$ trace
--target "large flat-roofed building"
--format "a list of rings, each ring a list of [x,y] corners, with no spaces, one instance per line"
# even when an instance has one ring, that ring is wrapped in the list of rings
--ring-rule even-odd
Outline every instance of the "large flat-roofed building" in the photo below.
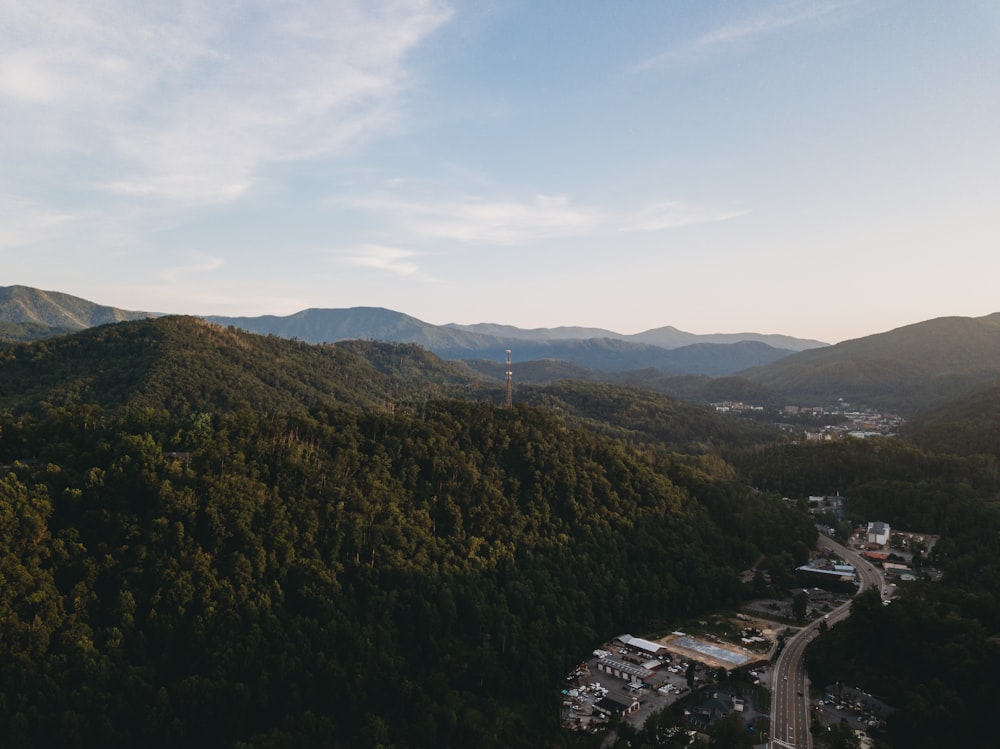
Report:
[[[597,665],[597,670],[604,673],[614,676],[625,681],[646,681],[654,674],[653,670],[641,665],[626,662],[610,657],[599,658]]]

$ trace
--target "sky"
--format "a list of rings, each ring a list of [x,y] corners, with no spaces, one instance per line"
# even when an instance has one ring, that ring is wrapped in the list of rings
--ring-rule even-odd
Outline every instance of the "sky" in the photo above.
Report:
[[[578,325],[631,333],[669,325],[694,333],[735,332],[781,333],[834,343],[941,316],[980,316],[1000,311],[1000,7],[996,0],[628,0],[462,0],[264,1],[0,0],[0,286],[23,284],[130,310],[207,315],[287,315],[306,308],[386,307],[434,324],[492,322],[528,328]]]

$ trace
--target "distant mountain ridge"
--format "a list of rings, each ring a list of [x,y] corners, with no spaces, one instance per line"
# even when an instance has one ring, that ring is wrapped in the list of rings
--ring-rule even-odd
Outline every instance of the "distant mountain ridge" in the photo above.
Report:
[[[763,343],[778,349],[798,351],[830,345],[817,340],[803,339],[777,334],[740,333],[726,334],[695,334],[682,331],[672,326],[665,326],[634,334],[622,334],[601,328],[569,327],[523,329],[512,326],[484,323],[472,325],[450,323],[443,326],[468,332],[518,340],[543,341],[603,338],[653,345],[669,349],[698,344],[729,344],[750,341]]]
[[[702,336],[664,327],[633,335],[624,335],[597,328],[567,327],[525,330],[512,326],[485,323],[474,325],[433,325],[408,315],[382,308],[355,307],[344,309],[309,309],[287,316],[236,317],[210,316],[208,320],[262,334],[271,334],[317,343],[354,339],[370,339],[418,344],[446,359],[484,359],[503,360],[507,349],[515,350],[518,361],[558,360],[601,372],[608,372],[653,367],[678,374],[727,375],[739,370],[776,361],[795,351],[826,345],[820,342],[778,335],[742,334],[717,334]]]
[[[591,372],[590,379],[607,380],[606,374],[637,370],[656,369],[662,373],[707,375],[712,377],[725,376],[750,366],[758,366],[781,360],[794,352],[787,350],[777,349],[757,341],[745,341],[729,344],[700,343],[671,349],[613,339],[602,338],[544,342],[540,341],[513,341],[509,339],[476,350],[476,361],[493,361],[499,367],[503,366],[506,349],[515,349],[519,372],[526,362],[560,362]],[[444,347],[434,352],[446,359],[470,359],[468,352]]]
[[[698,337],[668,326],[626,336],[595,328],[576,327],[526,330],[498,324],[433,325],[402,313],[375,306],[343,309],[309,309],[287,316],[235,317],[211,316],[203,319],[251,332],[313,343],[355,340],[417,345],[445,359],[465,360],[472,369],[494,378],[508,348],[515,352],[515,370],[523,376],[522,382],[546,382],[570,378],[631,384],[695,400],[745,400],[769,404],[830,405],[840,402],[895,411],[910,417],[995,382],[1000,376],[1000,312],[977,318],[943,317],[828,346],[800,339],[752,334],[720,334]],[[34,340],[108,323],[154,317],[155,313],[122,311],[56,292],[13,286],[0,288],[0,341]],[[802,350],[774,347],[785,340]]]
[[[147,312],[135,312],[97,304],[71,295],[53,291],[45,291],[19,285],[0,287],[0,323],[20,328],[31,333],[31,337],[38,337],[48,328],[60,332],[69,332],[109,323],[148,318],[154,316]]]
[[[518,342],[551,343],[556,342],[603,339],[653,346],[668,349],[703,343],[722,345],[750,341],[762,343],[777,349],[798,351],[827,346],[824,342],[776,334],[741,333],[731,334],[692,334],[667,326],[628,335],[600,328],[568,327],[524,329],[514,326],[489,323],[466,325],[451,323],[439,326],[424,322],[412,316],[379,307],[353,307],[349,308],[311,308],[286,316],[270,315],[251,317],[206,316],[207,320],[260,333],[296,337],[307,342],[320,343],[351,339],[370,339],[417,343],[432,349],[447,348],[454,350],[477,349],[490,344],[497,345]]]
[[[667,326],[628,336],[599,328],[573,327],[522,329],[514,326],[486,323],[471,325],[433,325],[406,314],[379,307],[356,307],[340,309],[308,309],[286,316],[263,315],[251,317],[203,316],[206,320],[260,334],[270,334],[311,343],[327,343],[348,340],[372,340],[417,344],[447,359],[503,359],[507,349],[518,349],[518,360],[555,359],[602,372],[654,367],[676,374],[726,375],[741,369],[770,363],[796,351],[827,345],[818,341],[755,333],[696,335]],[[66,294],[22,286],[0,287],[0,340],[22,341],[39,339],[109,323],[159,316],[145,311],[129,311],[101,305]]]

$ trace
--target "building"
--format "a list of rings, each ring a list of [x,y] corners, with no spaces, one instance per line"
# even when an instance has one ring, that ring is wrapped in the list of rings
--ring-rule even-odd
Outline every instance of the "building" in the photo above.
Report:
[[[735,708],[732,696],[723,692],[714,692],[692,708],[688,717],[689,722],[702,729],[706,729],[715,720],[731,715]]]
[[[890,525],[882,521],[868,522],[867,537],[867,543],[872,545],[881,546],[885,546],[888,544],[890,535]]]
[[[625,716],[637,711],[641,704],[636,700],[627,705],[605,697],[593,704],[595,709],[608,715]]]
[[[653,675],[653,671],[645,666],[626,662],[610,657],[601,657],[597,663],[597,670],[625,681],[636,682],[641,683],[647,681]]]
[[[623,634],[615,639],[621,644],[641,654],[651,657],[656,657],[666,652],[666,648],[661,644],[633,636],[629,634]]]

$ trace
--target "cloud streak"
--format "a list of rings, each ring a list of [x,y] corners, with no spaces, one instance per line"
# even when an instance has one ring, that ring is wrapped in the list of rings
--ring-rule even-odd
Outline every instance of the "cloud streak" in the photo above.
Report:
[[[408,276],[418,272],[419,266],[411,260],[417,254],[409,250],[381,245],[368,244],[355,248],[351,254],[343,256],[342,261],[348,265],[384,271],[403,276]]]
[[[234,200],[256,185],[261,167],[269,163],[340,154],[350,144],[396,123],[399,97],[409,84],[406,56],[452,16],[449,9],[436,0],[325,3],[308,1],[188,4],[111,2],[85,5],[42,0],[30,4],[0,1],[6,22],[0,27],[0,104],[6,111],[0,134],[11,147],[28,148],[42,156],[76,151],[101,167],[102,187],[114,193],[200,203],[220,203]]]
[[[744,215],[746,211],[673,201],[663,201],[625,210],[618,210],[573,204],[566,196],[539,195],[529,200],[468,198],[444,200],[420,200],[391,197],[369,198],[351,201],[351,206],[377,215],[383,223],[393,225],[402,236],[425,241],[448,241],[477,245],[514,245],[545,240],[586,236],[610,236],[615,234],[657,232],[692,225],[724,221]]]
[[[756,9],[753,14],[716,28],[683,45],[657,54],[635,66],[634,73],[668,66],[672,64],[699,60],[736,44],[748,44],[761,37],[792,27],[808,23],[858,4],[861,0],[791,0],[775,5]]]

